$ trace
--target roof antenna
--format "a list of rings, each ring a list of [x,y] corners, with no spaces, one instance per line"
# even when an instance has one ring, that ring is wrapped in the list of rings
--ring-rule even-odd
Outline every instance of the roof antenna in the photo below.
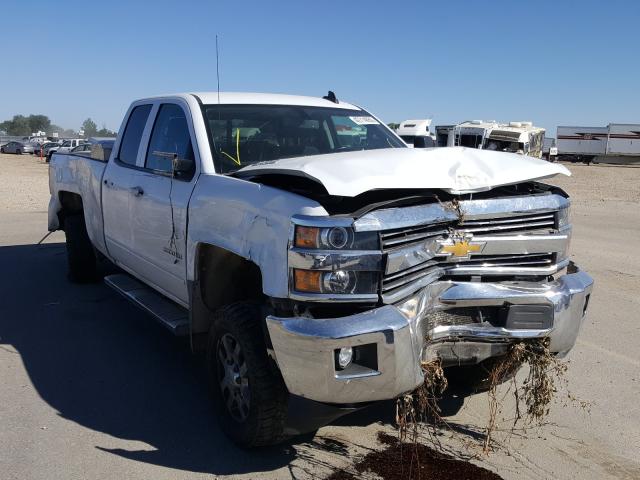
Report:
[[[339,102],[334,92],[329,90],[327,95],[322,97],[322,98],[332,102],[338,104]]]
[[[218,36],[216,33],[216,64],[217,84],[217,91],[218,105],[220,105],[220,85],[219,64],[219,55],[218,40]]]

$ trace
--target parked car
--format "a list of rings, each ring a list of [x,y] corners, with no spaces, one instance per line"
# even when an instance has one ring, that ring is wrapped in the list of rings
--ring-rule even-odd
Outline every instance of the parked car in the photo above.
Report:
[[[148,98],[135,101],[128,110],[107,163],[79,155],[55,154],[50,169],[49,231],[65,231],[69,276],[80,283],[97,279],[97,251],[120,266],[125,273],[108,274],[104,282],[153,316],[173,334],[188,336],[193,350],[204,350],[222,430],[240,446],[271,445],[294,433],[312,431],[333,418],[372,402],[390,400],[424,383],[423,362],[437,361],[462,378],[466,392],[484,388],[488,365],[504,358],[515,342],[542,339],[554,355],[564,356],[573,348],[587,311],[593,280],[570,261],[569,242],[572,230],[567,193],[541,181],[557,174],[570,175],[564,166],[517,154],[465,148],[411,149],[391,130],[366,110],[335,98],[213,92]]]
[[[61,143],[57,142],[45,142],[38,150],[36,147],[36,155],[46,157],[48,157],[48,152],[49,154],[50,149],[59,147]]]
[[[32,153],[34,152],[34,148],[32,144],[14,141],[12,141],[0,147],[0,153],[11,153],[15,154]]]
[[[65,153],[70,151],[74,148],[81,144],[86,143],[86,139],[67,139],[57,146],[50,148],[47,155],[47,162],[51,161],[51,157],[55,152]]]

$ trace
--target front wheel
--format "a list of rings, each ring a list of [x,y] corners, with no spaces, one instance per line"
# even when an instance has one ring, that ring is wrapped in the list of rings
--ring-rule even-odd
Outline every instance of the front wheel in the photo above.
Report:
[[[216,313],[209,337],[207,353],[207,361],[212,391],[221,426],[226,435],[239,445],[245,447],[255,447],[275,444],[285,440],[284,429],[287,408],[288,393],[280,374],[267,355],[262,326],[262,318],[260,306],[256,303],[248,302],[240,302],[224,307]]]

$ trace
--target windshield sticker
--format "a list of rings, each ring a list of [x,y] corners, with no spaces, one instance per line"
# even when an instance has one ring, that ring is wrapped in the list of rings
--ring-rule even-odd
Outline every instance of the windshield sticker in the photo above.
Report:
[[[373,117],[369,116],[350,116],[349,119],[351,120],[355,123],[359,125],[365,125],[378,124],[378,123]]]

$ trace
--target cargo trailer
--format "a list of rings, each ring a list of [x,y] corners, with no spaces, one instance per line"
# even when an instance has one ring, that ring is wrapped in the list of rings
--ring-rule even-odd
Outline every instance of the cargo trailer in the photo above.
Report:
[[[640,163],[640,124],[616,124],[612,123],[605,127],[591,127],[557,126],[557,137],[558,160],[579,162],[610,163]]]

